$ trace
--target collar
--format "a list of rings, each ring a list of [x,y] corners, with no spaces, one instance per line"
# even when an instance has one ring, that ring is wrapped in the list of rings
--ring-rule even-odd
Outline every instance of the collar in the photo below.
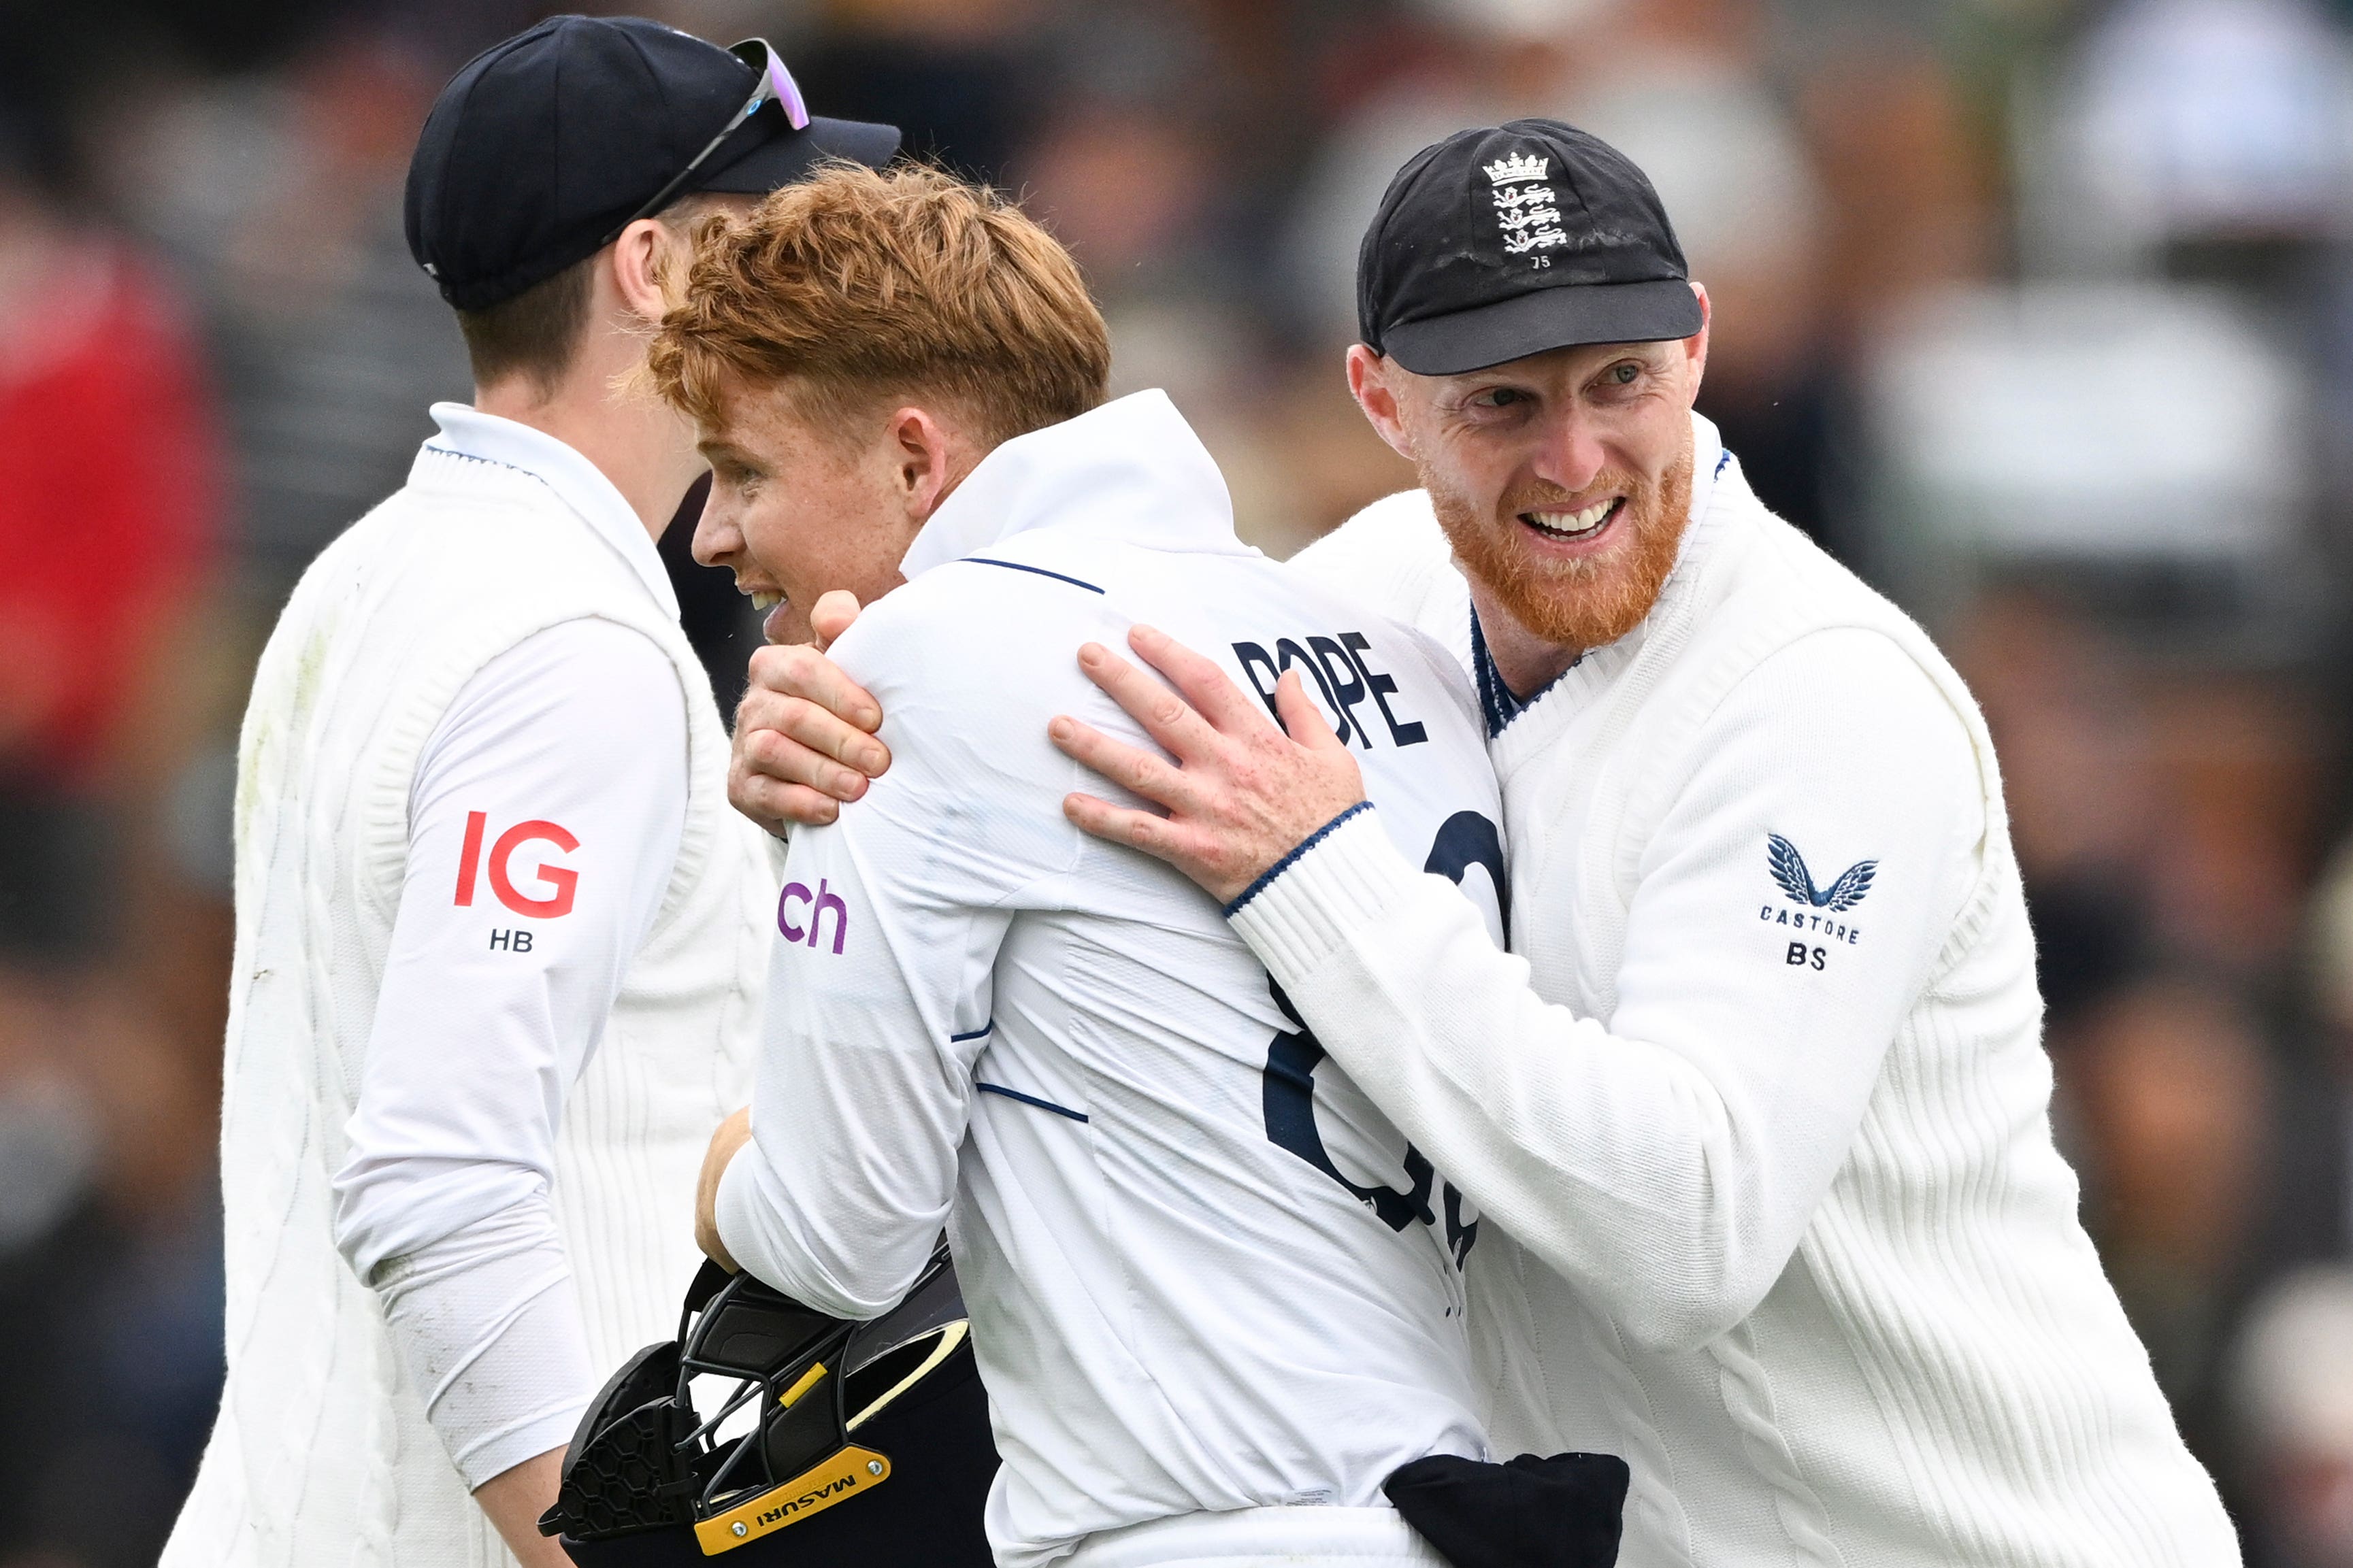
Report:
[[[514,470],[541,482],[626,562],[658,604],[674,619],[680,616],[680,606],[667,571],[641,520],[605,474],[577,450],[542,430],[460,404],[445,402],[430,406],[439,432],[424,444],[423,453],[438,453]]]
[[[1693,412],[1694,454],[1693,491],[1689,524],[1682,549],[1686,550],[1706,517],[1716,484],[1735,459],[1723,444],[1719,430],[1707,417]]]
[[[1714,423],[1694,412],[1694,452],[1693,490],[1689,518],[1674,563],[1652,606],[1634,630],[1602,651],[1612,655],[1612,669],[1631,658],[1651,633],[1690,594],[1723,531],[1722,520],[1715,504],[1719,492],[1745,493],[1745,479],[1739,474],[1736,458],[1725,447]]]
[[[1580,654],[1566,669],[1525,699],[1511,691],[1493,661],[1474,605],[1470,613],[1472,672],[1488,738],[1492,740],[1567,675],[1583,664],[1588,655]]]
[[[1234,535],[1230,499],[1216,462],[1164,392],[1153,389],[1109,402],[1077,417],[1009,440],[989,452],[926,522],[902,560],[902,574],[909,582],[934,567],[971,555],[1018,534],[1048,528],[1084,531],[1098,537],[1161,550],[1252,554]]]

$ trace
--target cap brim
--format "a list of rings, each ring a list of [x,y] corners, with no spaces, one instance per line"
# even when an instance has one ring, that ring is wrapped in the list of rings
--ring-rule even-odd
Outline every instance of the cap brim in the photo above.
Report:
[[[843,159],[877,168],[886,165],[900,149],[900,129],[891,125],[813,116],[807,129],[784,132],[756,144],[697,184],[694,188],[704,192],[762,195],[805,179],[813,168],[828,159]]]
[[[1383,333],[1382,352],[1409,371],[1425,375],[1457,374],[1490,367],[1560,348],[1592,344],[1679,340],[1695,335],[1704,323],[1701,308],[1690,282],[1672,279],[1615,284],[1567,284],[1541,289],[1489,305],[1390,327]]]

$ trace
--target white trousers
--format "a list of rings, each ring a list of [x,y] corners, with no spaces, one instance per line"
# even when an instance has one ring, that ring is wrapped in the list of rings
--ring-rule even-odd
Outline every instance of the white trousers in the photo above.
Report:
[[[1448,1568],[1447,1562],[1391,1508],[1271,1507],[1172,1517],[1089,1536],[1065,1562],[1065,1568]]]

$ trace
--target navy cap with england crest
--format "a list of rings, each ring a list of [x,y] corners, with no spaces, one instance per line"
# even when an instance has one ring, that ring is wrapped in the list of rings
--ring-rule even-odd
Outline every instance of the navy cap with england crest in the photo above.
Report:
[[[650,19],[567,15],[550,17],[477,55],[446,85],[428,113],[411,162],[404,205],[409,249],[454,308],[474,311],[503,301],[604,248],[628,222],[679,196],[701,191],[760,195],[804,178],[832,158],[882,167],[901,144],[897,127],[809,115],[782,63],[761,39],[726,49]]]
[[[1357,276],[1359,330],[1364,343],[1418,374],[1459,374],[1569,345],[1686,339],[1701,331],[1703,317],[1678,241],[1651,183],[1630,161],[1599,139],[1552,119],[1521,119],[1495,127],[1462,131],[1415,155],[1392,180],[1360,248]]]

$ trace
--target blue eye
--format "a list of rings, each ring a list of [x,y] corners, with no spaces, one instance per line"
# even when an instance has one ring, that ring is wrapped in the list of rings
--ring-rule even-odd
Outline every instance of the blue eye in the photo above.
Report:
[[[1632,384],[1639,376],[1639,367],[1631,363],[1624,363],[1613,367],[1609,374],[1617,384],[1625,385]]]

